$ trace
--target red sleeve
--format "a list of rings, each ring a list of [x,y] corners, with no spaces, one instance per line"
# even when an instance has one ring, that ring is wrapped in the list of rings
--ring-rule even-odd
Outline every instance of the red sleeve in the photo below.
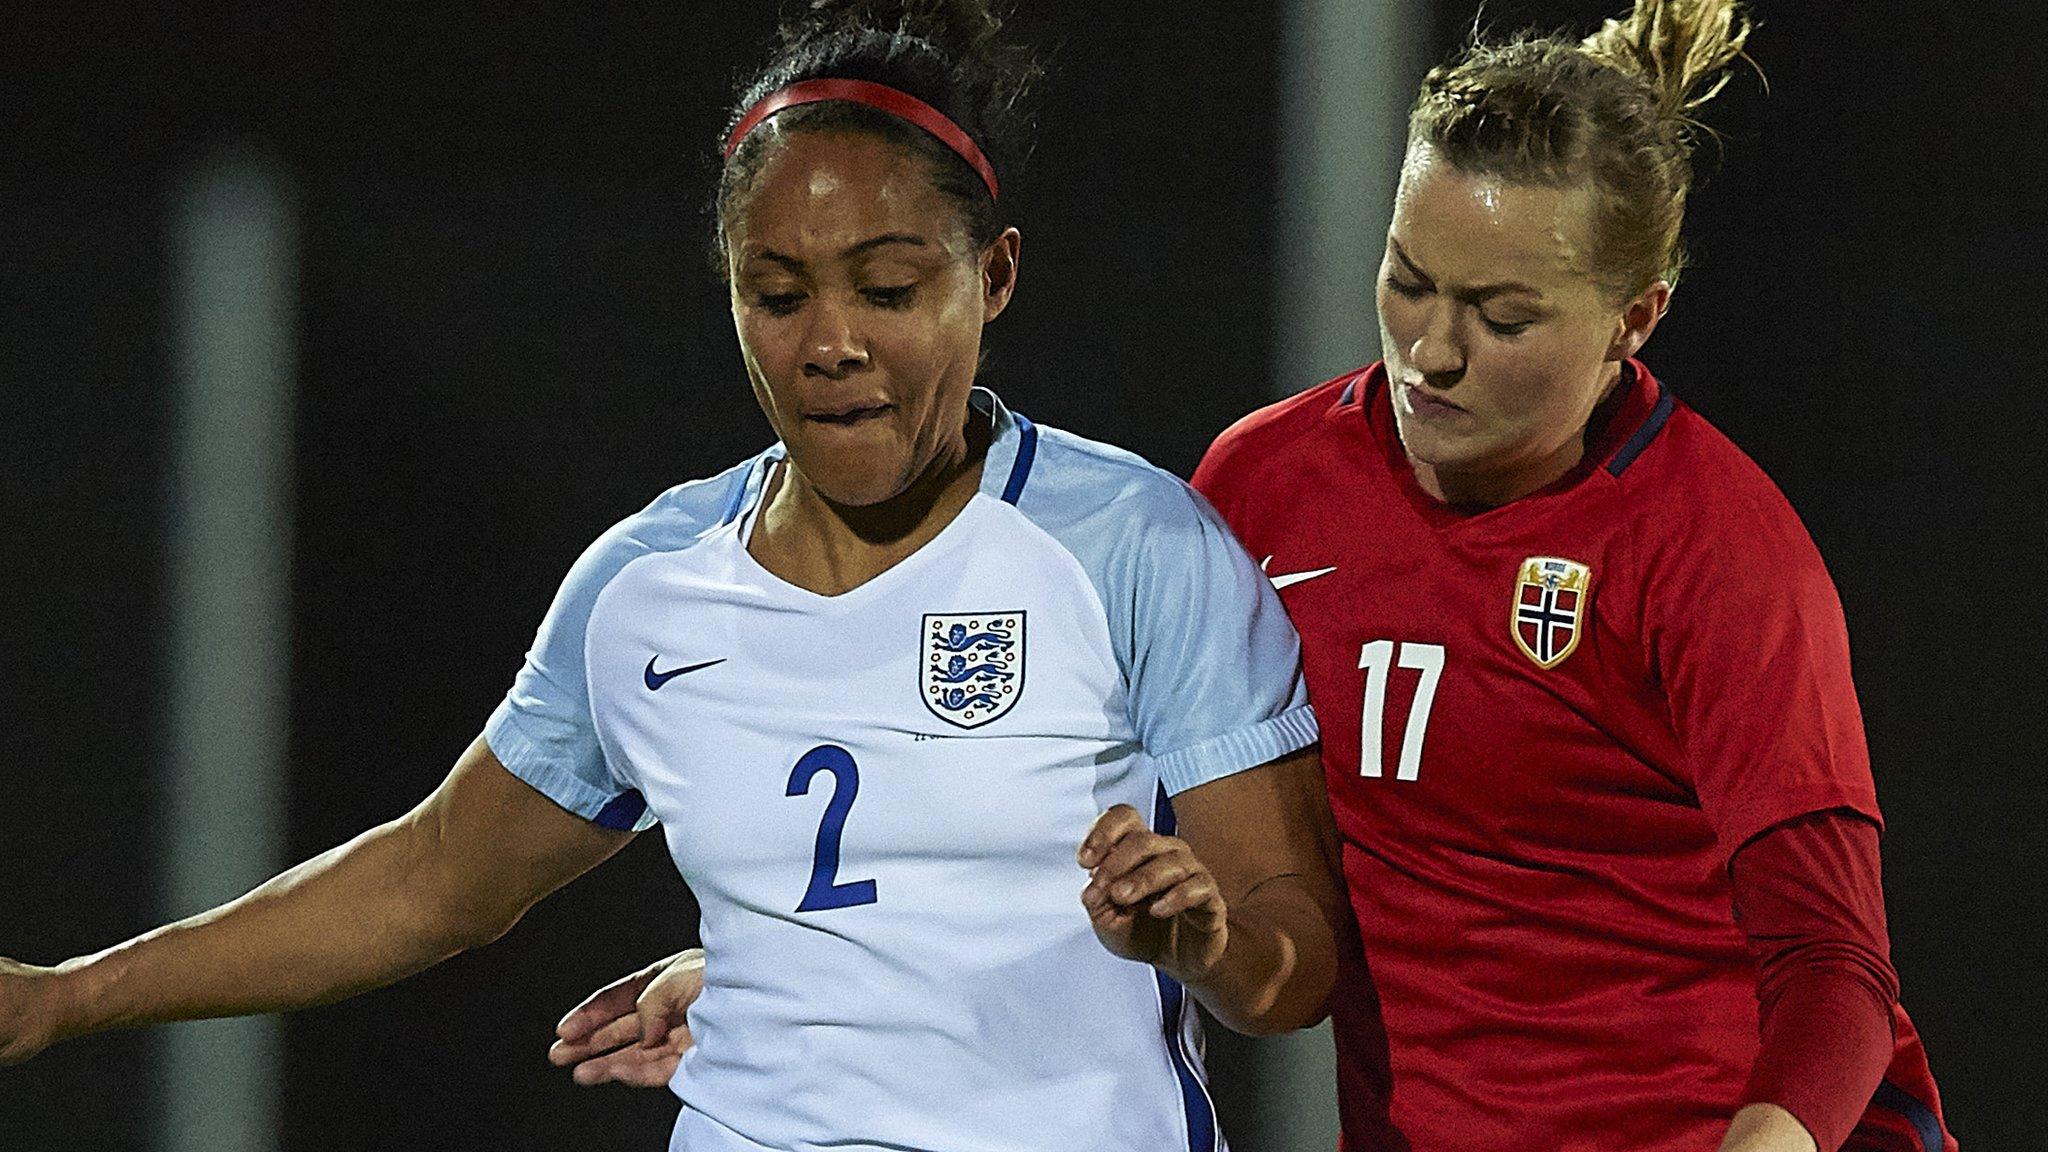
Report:
[[[1787,1109],[1808,1129],[1821,1152],[1835,1152],[1849,1136],[1866,1110],[1893,1055],[1897,978],[1890,961],[1880,878],[1878,826],[1856,813],[1839,810],[1809,814],[1767,830],[1737,852],[1731,865],[1736,914],[1757,963],[1762,1045],[1741,1103],[1770,1102]]]
[[[1696,500],[1675,531],[1656,533],[1649,545],[1645,640],[1665,687],[1685,772],[1726,854],[1773,826],[1809,812],[1848,807],[1880,823],[1840,602],[1817,550],[1784,497],[1745,460],[1710,499]]]

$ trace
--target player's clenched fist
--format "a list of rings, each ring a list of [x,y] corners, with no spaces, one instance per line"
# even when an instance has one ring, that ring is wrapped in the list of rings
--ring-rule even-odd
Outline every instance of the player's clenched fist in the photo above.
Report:
[[[1152,964],[1184,983],[1200,983],[1222,959],[1228,940],[1227,907],[1216,879],[1184,840],[1150,831],[1133,806],[1117,804],[1098,817],[1076,853],[1079,865],[1090,870],[1091,880],[1082,893],[1082,902],[1102,943],[1114,954]]]

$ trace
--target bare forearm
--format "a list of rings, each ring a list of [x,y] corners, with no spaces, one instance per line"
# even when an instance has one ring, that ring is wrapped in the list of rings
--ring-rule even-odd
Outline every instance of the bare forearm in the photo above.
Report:
[[[1336,937],[1329,915],[1294,876],[1279,876],[1264,884],[1230,909],[1228,943],[1221,959],[1210,972],[1188,984],[1195,996],[1226,1026],[1245,1034],[1268,1035],[1306,1027],[1321,1019],[1336,973]]]
[[[174,1020],[264,1013],[330,1002],[398,980],[505,930],[520,910],[465,906],[436,875],[417,828],[407,820],[382,826],[280,875],[236,901],[152,931],[101,953],[58,965],[55,1038]]]
[[[480,737],[465,752],[440,787],[410,813],[286,872],[236,901],[54,969],[33,968],[0,958],[0,1065],[28,1059],[53,1041],[96,1031],[175,1020],[268,1012],[329,1002],[394,981],[504,933],[538,900],[619,851],[632,835],[600,827],[567,812],[507,770]]]

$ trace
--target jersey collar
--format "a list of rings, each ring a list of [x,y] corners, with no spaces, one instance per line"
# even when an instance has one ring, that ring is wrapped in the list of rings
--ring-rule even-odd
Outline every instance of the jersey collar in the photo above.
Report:
[[[1572,489],[1594,474],[1602,471],[1617,478],[1656,437],[1675,408],[1675,400],[1640,361],[1632,358],[1624,362],[1620,401],[1579,464],[1552,484],[1510,503],[1508,507]],[[1443,504],[1421,489],[1397,433],[1383,361],[1360,372],[1342,391],[1339,405],[1357,408],[1366,419],[1374,443],[1397,486],[1428,522],[1438,525],[1468,521],[1500,510],[1491,508],[1475,512]]]
[[[992,433],[990,445],[984,457],[980,486],[981,494],[1015,505],[1022,496],[1034,465],[1039,431],[1029,419],[1008,409],[991,390],[978,386],[970,392],[970,407],[990,420]]]

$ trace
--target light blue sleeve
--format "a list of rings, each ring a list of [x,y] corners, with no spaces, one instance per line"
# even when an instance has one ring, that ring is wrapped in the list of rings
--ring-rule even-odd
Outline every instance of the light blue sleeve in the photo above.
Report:
[[[579,556],[564,580],[511,687],[486,724],[483,735],[492,752],[514,774],[570,812],[610,829],[640,831],[655,822],[627,770],[607,757],[596,730],[588,685],[585,640],[593,608],[604,587],[632,560],[651,553],[685,547],[718,523],[743,493],[753,471],[751,461],[716,477],[674,488],[641,512],[610,529]]]
[[[1127,453],[1043,428],[1040,455],[1017,505],[1079,559],[1105,604],[1114,648],[1127,680],[1132,724],[1146,751],[1154,758],[1169,794],[1272,761],[1316,742],[1319,732],[1300,673],[1300,642],[1273,588],[1213,508],[1187,484]]]

